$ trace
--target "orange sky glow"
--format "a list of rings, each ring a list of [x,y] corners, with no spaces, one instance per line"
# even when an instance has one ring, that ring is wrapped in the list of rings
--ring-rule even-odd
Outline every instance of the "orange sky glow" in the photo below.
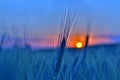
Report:
[[[46,38],[48,39],[44,41],[43,39],[43,41],[33,42],[31,44],[32,46],[41,47],[57,47],[58,43],[58,37],[54,36],[50,36]],[[85,42],[85,35],[73,35],[69,37],[68,36],[67,47],[70,48],[76,48],[76,44],[77,42],[81,42],[84,48]],[[102,37],[98,38],[97,38],[90,36],[89,41],[89,46],[94,45],[96,45],[106,43],[112,43],[112,39],[111,41],[110,39],[106,37],[100,38]]]

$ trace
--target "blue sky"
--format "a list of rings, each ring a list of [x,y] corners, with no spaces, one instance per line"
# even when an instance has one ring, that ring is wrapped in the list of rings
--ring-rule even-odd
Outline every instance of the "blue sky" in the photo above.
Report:
[[[76,20],[72,29],[73,32],[85,33],[86,27],[89,20],[90,18],[92,27],[90,31],[96,35],[98,34],[103,35],[118,35],[119,37],[120,31],[120,9],[120,0],[0,0],[0,23],[1,22],[0,27],[5,27],[6,25],[10,30],[13,26],[21,31],[25,28],[26,28],[30,31],[36,34],[38,33],[41,35],[45,34],[45,35],[57,33],[59,28],[60,21],[61,15],[64,10],[66,7],[70,7],[72,10],[76,10],[77,12],[76,16]]]

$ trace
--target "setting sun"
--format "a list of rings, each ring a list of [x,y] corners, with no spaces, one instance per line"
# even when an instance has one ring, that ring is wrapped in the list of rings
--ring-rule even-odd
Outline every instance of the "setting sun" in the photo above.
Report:
[[[82,48],[83,46],[82,42],[77,42],[76,45],[77,48]]]

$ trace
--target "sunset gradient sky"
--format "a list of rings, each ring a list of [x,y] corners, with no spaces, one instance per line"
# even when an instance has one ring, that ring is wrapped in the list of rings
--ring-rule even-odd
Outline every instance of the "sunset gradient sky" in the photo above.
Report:
[[[89,20],[91,23],[91,29],[90,36],[91,36],[90,40],[90,44],[95,44],[100,43],[98,44],[105,43],[116,42],[120,42],[120,0],[0,0],[0,34],[7,27],[9,34],[12,34],[13,30],[14,29],[19,31],[22,35],[25,29],[31,34],[31,37],[37,42],[33,42],[33,44],[37,45],[38,43],[39,42],[43,46],[56,44],[56,42],[55,41],[59,31],[59,26],[61,18],[61,16],[65,8],[71,8],[72,11],[76,10],[76,19],[74,22],[74,24],[71,31],[71,35],[69,41],[68,40],[69,46],[74,46],[77,41],[83,41],[83,42],[85,41],[79,38],[83,38],[86,33],[86,30],[88,22]],[[82,35],[83,37],[79,36]]]

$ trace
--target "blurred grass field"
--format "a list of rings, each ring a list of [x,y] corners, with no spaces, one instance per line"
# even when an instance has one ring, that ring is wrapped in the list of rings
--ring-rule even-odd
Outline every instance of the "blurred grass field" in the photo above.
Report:
[[[119,63],[120,57],[120,45],[118,44],[114,44],[116,45],[109,45],[93,46],[88,48],[87,50],[87,54],[85,64],[81,64],[81,57],[83,54],[83,49],[65,49],[65,53],[59,75],[57,78],[57,80],[68,80],[66,79],[73,80],[119,80],[120,78],[120,61]],[[0,54],[0,75],[4,73],[6,76],[4,77],[5,76],[1,76],[1,80],[6,80],[5,78],[10,76],[11,77],[7,80],[53,80],[53,61],[56,55],[57,50],[55,49],[33,50],[35,51],[31,50],[22,48],[13,48],[15,49],[2,50]],[[77,63],[75,60],[77,56],[78,57],[79,55],[79,59]]]

